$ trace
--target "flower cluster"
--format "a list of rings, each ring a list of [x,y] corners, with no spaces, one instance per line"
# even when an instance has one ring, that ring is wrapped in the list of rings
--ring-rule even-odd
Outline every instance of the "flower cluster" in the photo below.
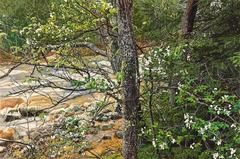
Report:
[[[194,124],[193,117],[194,116],[190,116],[187,112],[185,115],[184,113],[184,122],[187,128],[190,129],[192,124]]]

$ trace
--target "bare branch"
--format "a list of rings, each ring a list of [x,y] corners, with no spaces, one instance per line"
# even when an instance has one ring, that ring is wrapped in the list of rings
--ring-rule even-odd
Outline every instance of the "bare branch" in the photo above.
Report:
[[[15,69],[21,65],[23,64],[21,63],[18,64],[10,68],[4,75],[0,76],[0,79],[2,79],[10,75],[11,72]]]
[[[87,48],[91,50],[97,54],[104,56],[107,56],[107,52],[99,48],[95,45],[89,42],[80,42],[82,43],[78,43],[70,44],[71,49],[72,48],[82,48],[80,47],[85,48]],[[66,46],[66,44],[61,44],[57,45],[47,45],[47,49],[54,50],[58,49],[62,47]]]

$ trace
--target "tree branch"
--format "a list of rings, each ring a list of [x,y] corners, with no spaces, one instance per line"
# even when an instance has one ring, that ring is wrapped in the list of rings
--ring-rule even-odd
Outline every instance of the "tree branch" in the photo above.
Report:
[[[87,48],[91,50],[97,54],[101,55],[106,57],[107,56],[107,52],[99,48],[95,45],[89,42],[80,42],[82,43],[78,43],[70,44],[71,49],[72,48],[80,48],[82,47]],[[65,46],[67,44],[61,44],[59,45],[47,45],[47,49],[51,50],[55,50]]]

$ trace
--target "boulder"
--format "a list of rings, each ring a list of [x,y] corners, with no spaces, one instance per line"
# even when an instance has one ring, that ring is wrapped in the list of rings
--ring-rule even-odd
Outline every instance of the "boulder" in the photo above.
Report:
[[[20,105],[25,102],[22,98],[16,98],[12,97],[12,98],[1,99],[0,102],[0,110],[4,109],[5,108],[14,108]]]
[[[122,131],[116,131],[114,135],[116,137],[120,139],[123,139],[124,132]]]
[[[21,115],[19,113],[16,113],[12,114],[7,114],[3,116],[1,114],[0,117],[1,118],[6,122],[10,122],[16,120],[21,119]]]
[[[6,152],[7,148],[3,146],[0,146],[0,153],[2,153]]]
[[[47,113],[47,112],[43,110],[39,107],[21,107],[20,109],[19,107],[19,111],[21,115],[21,116],[26,117],[31,117],[40,115],[42,113]]]
[[[9,140],[13,139],[15,131],[13,128],[9,128],[6,130],[0,130],[0,138],[4,139],[8,139]]]
[[[122,115],[116,112],[112,112],[105,114],[112,120],[117,120],[122,118]]]
[[[38,109],[43,108],[48,108],[52,106],[53,104],[50,98],[49,98],[45,96],[39,95],[35,95],[37,96],[33,96],[29,97],[28,101],[29,102],[25,104],[25,106],[30,107],[36,107],[36,106],[40,108]]]
[[[113,128],[113,125],[111,124],[103,124],[105,125],[101,125],[101,130],[104,131],[109,130]]]
[[[5,122],[9,122],[15,120],[22,118],[21,117],[20,113],[19,113],[17,108],[5,108],[1,110],[0,111],[0,116],[1,120]]]

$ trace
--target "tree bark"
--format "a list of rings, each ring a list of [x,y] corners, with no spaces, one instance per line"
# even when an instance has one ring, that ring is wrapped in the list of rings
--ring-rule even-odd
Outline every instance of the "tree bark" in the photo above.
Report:
[[[132,14],[133,0],[118,0],[118,28],[119,46],[123,59],[123,66],[122,66],[124,74],[123,87],[123,93],[124,101],[123,105],[124,123],[124,129],[125,131],[123,139],[123,154],[125,159],[137,159],[137,142],[138,144],[137,135],[137,110],[139,103],[139,88],[137,80],[137,68],[138,68],[136,43],[135,42],[132,23]]]
[[[187,6],[183,17],[182,24],[182,33],[184,38],[190,37],[189,36],[193,30],[195,18],[196,16],[198,4],[198,0],[188,0],[187,2]]]

